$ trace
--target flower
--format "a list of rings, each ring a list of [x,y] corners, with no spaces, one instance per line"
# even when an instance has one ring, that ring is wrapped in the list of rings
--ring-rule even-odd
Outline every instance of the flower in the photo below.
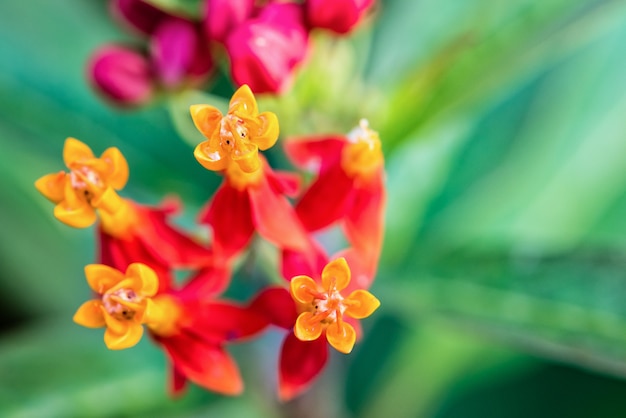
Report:
[[[125,274],[116,269],[100,264],[88,265],[85,269],[88,283],[98,297],[83,304],[74,315],[74,321],[80,325],[92,328],[106,327],[104,338],[106,346],[113,350],[129,348],[137,344],[143,335],[143,325],[146,325],[152,337],[165,351],[170,359],[172,371],[171,392],[176,395],[183,390],[187,379],[207,389],[229,395],[239,394],[244,388],[237,365],[223,347],[225,343],[241,340],[260,331],[267,325],[267,321],[248,308],[239,306],[229,302],[207,298],[207,293],[200,297],[199,287],[206,287],[206,280],[214,279],[221,283],[229,272],[220,267],[212,268],[209,278],[205,274],[202,280],[192,279],[182,289],[161,291],[158,286],[160,280],[154,270],[142,263],[132,263]],[[210,296],[216,296],[216,290]]]
[[[138,263],[132,263],[124,273],[111,267],[100,264],[92,264],[85,267],[85,274],[89,285],[93,291],[97,293],[98,298],[85,302],[76,312],[73,319],[77,323],[86,327],[95,328],[106,327],[104,338],[105,343],[109,349],[116,350],[132,347],[138,343],[143,334],[142,324],[150,324],[158,326],[166,326],[172,317],[166,314],[164,310],[165,306],[157,298],[153,298],[157,293],[159,281],[154,271],[144,264]]]
[[[195,148],[194,155],[200,164],[209,170],[216,171],[227,170],[233,162],[245,173],[253,173],[259,170],[261,166],[261,162],[258,156],[258,149],[265,150],[273,146],[278,139],[279,127],[276,115],[271,112],[259,113],[256,101],[249,87],[245,84],[235,92],[230,101],[228,113],[224,115],[215,107],[204,104],[191,106],[190,110],[192,118],[196,127],[207,139]]]
[[[140,205],[128,199],[121,198],[116,192],[126,185],[129,174],[128,164],[118,148],[108,148],[100,158],[96,158],[88,146],[77,139],[69,138],[65,142],[63,157],[69,172],[60,172],[46,175],[35,181],[35,186],[43,195],[56,204],[54,211],[55,217],[67,225],[78,228],[90,227],[99,217],[99,226],[100,262],[120,270],[126,269],[131,263],[141,262],[159,270],[160,287],[164,290],[172,284],[163,280],[170,275],[161,273],[173,268],[201,268],[214,262],[213,256],[210,250],[168,223],[171,215],[176,212],[179,205],[171,200],[166,202],[162,208],[152,208]]]
[[[274,172],[259,154],[258,149],[265,150],[274,145],[277,140],[279,130],[276,115],[270,112],[259,113],[255,99],[248,86],[244,85],[237,90],[231,99],[228,113],[224,116],[214,107],[207,105],[192,105],[190,111],[196,126],[208,139],[195,148],[194,155],[200,164],[210,170],[219,171],[225,176],[225,180],[199,216],[200,222],[211,225],[213,232],[213,247],[216,254],[227,259],[233,257],[246,247],[255,230],[280,247],[305,251],[311,242],[284,195],[294,194],[298,185],[295,176]]]
[[[296,213],[307,231],[314,232],[328,227],[337,222],[341,222],[351,247],[349,251],[357,254],[365,263],[364,267],[370,277],[374,277],[382,246],[384,225],[384,213],[386,198],[384,183],[384,159],[378,134],[370,129],[366,120],[362,120],[359,126],[346,135],[293,139],[285,142],[285,151],[295,164],[316,172],[318,176],[308,187],[296,204]]]
[[[227,395],[240,394],[243,390],[243,384],[237,364],[224,348],[224,344],[242,341],[262,331],[268,324],[267,320],[248,307],[216,299],[222,289],[221,284],[229,280],[224,276],[230,276],[230,271],[223,266],[215,265],[188,282],[179,290],[170,290],[163,296],[168,298],[171,307],[169,312],[173,312],[178,319],[170,326],[149,328],[154,340],[164,349],[171,363],[170,392],[175,395],[180,394],[184,389],[188,380],[206,389]]]
[[[327,29],[339,34],[345,34],[351,31],[362,19],[374,2],[374,0],[306,0],[305,5],[307,24],[313,28],[317,27]]]
[[[321,273],[321,280],[317,280],[307,275],[301,275],[291,278],[289,290],[278,287],[273,287],[263,290],[252,303],[250,307],[265,316],[268,322],[290,331],[282,345],[279,363],[279,397],[283,400],[289,400],[306,390],[323,369],[328,359],[328,343],[342,353],[350,353],[360,333],[360,326],[357,320],[370,316],[381,303],[369,292],[362,289],[355,289],[355,285],[351,283],[351,270],[346,260],[340,257],[326,264]]]
[[[109,227],[113,233],[127,227],[130,220],[116,214],[123,210],[126,215],[126,205],[114,191],[124,187],[128,179],[129,172],[126,160],[117,148],[109,148],[97,159],[89,147],[75,138],[67,138],[64,146],[63,157],[65,164],[70,171],[51,174],[44,176],[36,181],[35,186],[44,196],[56,204],[53,215],[62,222],[77,228],[83,228],[92,225],[97,219],[96,211],[108,214],[107,220],[121,221],[123,225],[111,223]]]
[[[294,3],[273,2],[264,6],[258,15],[245,21],[231,31],[225,42],[226,50],[230,59],[232,80],[239,85],[247,84],[256,93],[281,93],[290,87],[296,67],[306,58],[308,47],[308,33],[303,21],[302,7]]]
[[[356,333],[353,327],[345,321],[344,316],[356,319],[361,319],[369,316],[379,307],[380,303],[370,292],[361,289],[355,290],[345,297],[341,293],[350,283],[350,268],[344,258],[338,258],[325,266],[321,275],[321,287],[311,277],[304,275],[293,277],[290,283],[290,294],[298,304],[300,312],[294,328],[294,334],[300,341],[310,341],[318,339],[324,332],[330,345],[339,351],[346,354],[351,352],[356,340]]]

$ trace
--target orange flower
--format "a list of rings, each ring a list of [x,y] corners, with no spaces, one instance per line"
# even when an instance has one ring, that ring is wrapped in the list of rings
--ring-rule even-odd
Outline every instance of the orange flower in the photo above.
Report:
[[[93,224],[97,218],[96,210],[100,211],[103,217],[107,219],[113,231],[123,230],[128,224],[132,215],[132,211],[125,200],[120,198],[115,191],[124,187],[128,179],[129,171],[126,160],[117,148],[108,148],[99,159],[95,157],[91,149],[85,143],[73,138],[67,138],[65,144],[63,152],[63,159],[70,172],[61,172],[45,175],[36,181],[35,186],[44,196],[56,204],[54,214],[57,219],[73,227],[84,228]]]
[[[203,104],[191,106],[190,111],[196,128],[208,139],[195,147],[194,156],[207,169],[213,171],[220,171],[227,170],[232,163],[237,164],[238,168],[245,173],[253,173],[259,170],[262,165],[258,155],[258,149],[265,150],[273,146],[278,139],[279,127],[276,115],[271,112],[264,112],[259,114],[256,101],[248,85],[243,85],[234,94],[230,102],[228,113],[224,115],[215,107]]]
[[[277,142],[279,128],[276,115],[270,112],[258,113],[256,101],[248,86],[244,85],[235,92],[231,100],[228,114],[224,116],[214,107],[207,105],[195,105],[190,108],[195,125],[208,139],[197,146],[193,154],[200,164],[209,170],[220,171],[225,178],[222,184],[199,216],[200,222],[211,225],[213,233],[213,246],[215,254],[224,259],[231,259],[246,248],[255,231],[279,247],[304,252],[311,248],[310,240],[285,195],[294,195],[299,185],[296,176],[273,171],[262,155],[257,151],[267,149]]]
[[[86,302],[78,309],[73,318],[75,322],[86,327],[95,328],[106,327],[104,341],[108,348],[114,350],[128,348],[137,344],[143,335],[143,329],[142,324],[148,324],[164,332],[172,330],[173,325],[177,319],[176,311],[167,296],[154,297],[158,290],[159,280],[152,268],[140,263],[132,263],[124,273],[111,267],[100,264],[94,264],[84,267],[87,281],[92,290],[98,294],[98,298]]]
[[[345,321],[344,316],[356,319],[368,318],[381,304],[369,291],[359,289],[352,292],[347,296],[343,296],[341,292],[349,285],[351,272],[345,258],[338,258],[325,266],[322,272],[321,281],[321,286],[310,277],[303,275],[294,277],[290,283],[290,291],[293,299],[298,303],[300,312],[294,327],[295,336],[302,341],[311,341],[316,340],[325,332],[328,341],[335,349],[346,354],[351,352],[356,340],[356,333],[354,327]]]

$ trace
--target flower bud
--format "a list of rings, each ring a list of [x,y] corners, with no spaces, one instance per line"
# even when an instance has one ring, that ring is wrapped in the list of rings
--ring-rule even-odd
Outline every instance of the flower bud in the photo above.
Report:
[[[97,50],[92,57],[88,66],[88,74],[94,87],[105,96],[116,104],[124,106],[138,105],[149,101],[153,92],[153,76],[150,64],[147,59],[138,52],[122,46],[112,45],[107,45]]]
[[[237,85],[248,84],[254,93],[279,93],[287,89],[291,82],[296,67],[306,56],[308,44],[308,34],[303,22],[303,15],[301,7],[294,3],[269,3],[261,12],[258,17],[248,20],[232,31],[226,40],[226,49],[231,61],[231,75]]]
[[[324,28],[340,34],[345,34],[352,30],[360,21],[375,0],[307,0],[305,5],[306,9],[306,16],[307,24],[313,28]]]
[[[223,43],[231,31],[240,25],[251,16],[254,10],[254,0],[207,0],[205,4],[204,31],[209,40]]]

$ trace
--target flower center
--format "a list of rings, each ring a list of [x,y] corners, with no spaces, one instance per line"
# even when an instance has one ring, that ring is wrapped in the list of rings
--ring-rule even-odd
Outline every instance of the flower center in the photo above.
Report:
[[[113,317],[119,320],[131,320],[135,317],[136,313],[137,304],[141,303],[143,300],[142,296],[137,295],[135,291],[131,289],[119,289],[111,293],[107,292],[102,297],[103,306],[108,313]]]
[[[95,192],[100,191],[104,188],[104,183],[98,174],[90,168],[86,166],[80,166],[79,168],[71,170],[69,175],[71,187],[84,196],[89,204],[95,196]]]
[[[316,318],[323,324],[331,324],[342,318],[347,307],[343,303],[344,299],[338,291],[334,290],[320,294],[321,298],[316,297],[312,302],[313,311]]]
[[[222,148],[231,152],[237,156],[241,154],[240,146],[240,142],[247,139],[248,135],[248,130],[244,124],[244,120],[233,115],[230,114],[223,117],[220,123],[220,135]]]
[[[342,153],[341,165],[345,172],[351,177],[355,177],[368,178],[382,166],[384,160],[378,133],[369,128],[369,122],[365,119],[361,119],[359,126],[355,128],[347,135],[348,143]]]

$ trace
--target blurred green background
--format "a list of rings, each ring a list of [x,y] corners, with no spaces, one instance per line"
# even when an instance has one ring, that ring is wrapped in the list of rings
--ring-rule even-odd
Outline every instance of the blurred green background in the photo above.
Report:
[[[108,41],[135,41],[111,21],[104,1],[64,0],[0,1],[0,306],[0,417],[120,417],[133,416],[298,417],[625,417],[626,409],[626,163],[626,2],[615,0],[445,0],[382,0],[375,16],[347,40],[316,33],[311,57],[290,93],[279,99],[261,98],[260,108],[277,111],[283,136],[347,131],[365,116],[380,134],[385,148],[389,193],[385,249],[373,292],[383,301],[380,310],[365,322],[365,337],[348,357],[334,353],[329,368],[308,394],[293,402],[279,405],[274,395],[277,354],[282,335],[273,330],[254,342],[233,347],[247,385],[244,396],[228,399],[193,388],[179,401],[166,397],[165,358],[147,338],[130,351],[110,352],[103,345],[101,331],[84,329],[71,323],[72,312],[90,295],[81,269],[94,260],[94,230],[71,230],[52,219],[52,205],[36,192],[32,183],[41,175],[62,169],[61,151],[66,136],[78,137],[99,153],[109,146],[118,146],[130,161],[131,179],[123,194],[143,203],[156,203],[169,193],[179,194],[187,206],[181,223],[192,227],[195,213],[217,187],[220,179],[193,161],[191,146],[200,140],[186,115],[189,102],[215,102],[233,91],[223,78],[211,93],[191,92],[173,96],[146,109],[126,113],[109,107],[90,90],[85,79],[85,60],[96,47]],[[238,275],[229,294],[244,294],[249,268]],[[278,148],[269,153],[273,164],[287,167]]]

